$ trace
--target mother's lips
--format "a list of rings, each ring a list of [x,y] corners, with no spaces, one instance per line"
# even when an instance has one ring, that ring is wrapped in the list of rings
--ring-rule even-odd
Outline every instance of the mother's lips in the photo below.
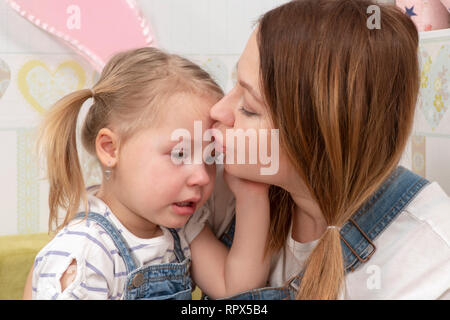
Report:
[[[218,121],[217,121],[213,123],[212,128],[214,129],[218,129],[218,127],[222,124]]]

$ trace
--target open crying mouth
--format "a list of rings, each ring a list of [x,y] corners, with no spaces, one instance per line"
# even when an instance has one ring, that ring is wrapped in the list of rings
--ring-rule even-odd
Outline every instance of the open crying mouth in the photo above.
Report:
[[[180,207],[192,207],[194,203],[192,202],[179,202],[177,203],[174,204]]]

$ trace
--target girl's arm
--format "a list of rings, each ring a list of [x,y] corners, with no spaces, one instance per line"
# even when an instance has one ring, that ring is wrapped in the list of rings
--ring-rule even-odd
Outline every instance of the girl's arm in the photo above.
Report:
[[[268,185],[243,180],[224,173],[224,178],[235,196],[236,202],[236,225],[233,243],[230,250],[215,237],[207,224],[191,244],[192,268],[192,275],[194,280],[204,293],[213,298],[227,297],[244,291],[265,286],[269,272],[270,262],[270,255],[265,253],[266,244],[269,230],[270,214],[270,206],[268,196]]]
[[[24,291],[22,299],[25,300],[32,300],[32,282],[33,270],[33,266],[32,266],[28,274],[24,289]]]
[[[68,273],[69,268],[73,268],[70,270],[76,272],[76,263],[72,262],[69,267],[66,271],[62,276],[60,280],[61,286],[61,291],[63,291],[73,282],[74,278],[73,274],[72,273]],[[34,267],[32,266],[28,274],[24,288],[24,292],[23,295],[22,300],[32,300],[32,282]]]

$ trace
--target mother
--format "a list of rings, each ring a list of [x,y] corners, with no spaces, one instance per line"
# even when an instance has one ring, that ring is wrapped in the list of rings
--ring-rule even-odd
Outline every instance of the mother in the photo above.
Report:
[[[279,172],[273,175],[259,175],[260,165],[225,164],[225,170],[234,176],[271,185],[271,226],[268,247],[273,254],[269,283],[270,287],[241,294],[237,298],[351,299],[410,299],[450,299],[450,200],[437,183],[431,183],[398,166],[412,128],[419,85],[418,34],[412,21],[393,6],[381,6],[381,29],[368,29],[367,24],[367,8],[375,2],[351,0],[301,0],[289,2],[265,14],[249,41],[238,63],[238,82],[234,89],[212,108],[211,115],[217,122],[216,127],[224,133],[226,129],[279,129],[280,143]],[[230,210],[223,216],[215,216],[216,228],[224,221],[230,221]],[[226,238],[232,238],[232,225]]]

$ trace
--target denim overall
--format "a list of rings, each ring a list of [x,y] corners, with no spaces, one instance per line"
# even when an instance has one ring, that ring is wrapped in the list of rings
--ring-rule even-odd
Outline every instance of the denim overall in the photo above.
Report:
[[[369,260],[376,250],[376,248],[373,242],[376,237],[385,230],[388,226],[403,210],[429,181],[400,166],[384,181],[382,185],[364,204],[343,226],[340,231],[342,249],[345,273],[353,271],[361,265]],[[266,287],[247,291],[224,299],[241,300],[268,300],[295,299],[303,275],[303,271],[297,275],[289,279],[285,285],[281,287]],[[233,219],[228,229],[220,240],[230,248],[232,243],[234,234],[235,220]]]
[[[174,250],[178,263],[168,263],[156,265],[144,266],[137,268],[133,255],[126,241],[111,222],[101,214],[89,212],[87,219],[96,222],[106,231],[113,241],[117,248],[120,255],[124,261],[127,273],[127,278],[124,292],[123,299],[128,300],[163,300],[167,299],[174,300],[192,300],[192,285],[189,273],[190,260],[185,257],[181,248],[179,236],[177,232],[173,229],[168,229],[171,233],[174,239]],[[81,212],[74,218],[85,218],[85,213]]]

